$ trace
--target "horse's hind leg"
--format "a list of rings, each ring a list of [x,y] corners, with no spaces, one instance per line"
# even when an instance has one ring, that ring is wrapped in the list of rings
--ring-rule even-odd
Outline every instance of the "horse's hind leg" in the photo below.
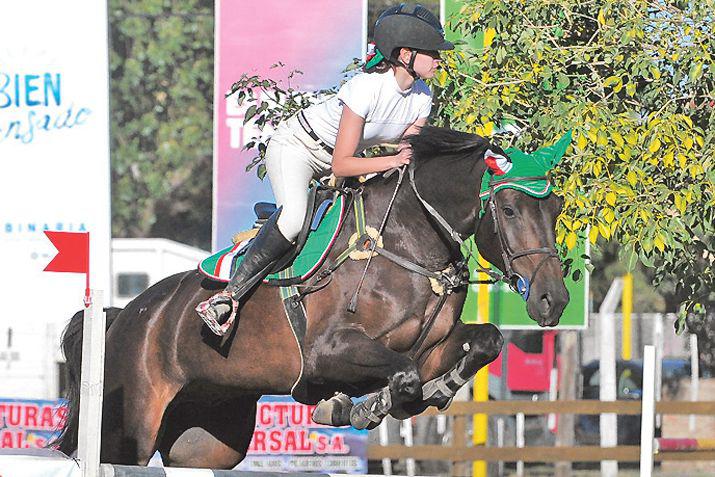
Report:
[[[158,448],[165,466],[198,467],[221,469],[231,469],[244,459],[254,431],[257,396],[245,396],[211,404],[204,402],[185,402],[179,404],[168,412],[164,420],[164,430]]]
[[[420,414],[429,406],[434,406],[440,409],[447,407],[458,390],[480,369],[495,359],[500,352],[503,342],[503,338],[496,326],[489,324],[472,324],[468,325],[458,322],[452,332],[446,340],[438,346],[425,358],[420,367],[420,372],[426,382],[422,388],[423,394],[422,399],[406,403],[402,407],[391,410],[391,414],[395,417],[404,419],[409,416]]]
[[[135,375],[133,382],[112,389],[105,393],[105,397],[102,426],[103,432],[101,460],[108,463],[134,465],[147,465],[156,450],[163,415],[169,403],[174,397],[179,388],[176,384],[161,381],[148,382]]]
[[[104,400],[102,418],[102,446],[101,461],[115,464],[146,465],[155,453],[163,416],[167,407],[182,386],[177,382],[168,380],[159,375],[147,373],[141,365],[132,362],[128,359],[120,359],[106,360]],[[118,343],[108,342],[107,356],[122,356],[121,352],[109,346],[120,347]]]

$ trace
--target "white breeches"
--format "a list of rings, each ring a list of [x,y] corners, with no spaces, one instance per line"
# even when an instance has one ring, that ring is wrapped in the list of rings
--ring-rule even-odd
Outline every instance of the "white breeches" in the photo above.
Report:
[[[280,124],[270,140],[266,153],[265,163],[268,177],[276,200],[276,205],[283,208],[277,224],[280,231],[286,239],[293,241],[301,230],[307,209],[308,189],[311,179],[321,177],[330,173],[332,157],[302,129],[295,116]]]

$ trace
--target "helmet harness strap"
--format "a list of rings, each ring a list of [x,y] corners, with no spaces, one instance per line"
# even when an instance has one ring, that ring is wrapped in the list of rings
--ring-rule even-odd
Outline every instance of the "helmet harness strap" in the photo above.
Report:
[[[411,49],[411,56],[408,64],[406,64],[400,59],[398,59],[399,64],[404,67],[408,72],[415,80],[420,79],[414,69],[414,64],[417,54],[417,50]]]

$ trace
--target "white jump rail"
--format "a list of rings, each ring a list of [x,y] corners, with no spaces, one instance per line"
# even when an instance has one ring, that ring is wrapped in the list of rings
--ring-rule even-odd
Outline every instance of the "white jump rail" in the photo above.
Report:
[[[643,391],[641,409],[641,431],[640,454],[640,477],[651,477],[653,469],[653,449],[655,425],[655,346],[649,345],[644,347],[644,355],[643,382],[642,387]]]
[[[83,323],[82,358],[78,439],[78,456],[83,477],[100,477],[100,463],[101,429],[103,398],[106,315],[103,310],[103,292],[98,290],[92,290],[90,296],[92,304],[84,310]]]
[[[60,452],[49,449],[0,449],[0,476],[5,477],[82,477],[83,470],[78,460],[70,458]],[[124,465],[102,464],[97,467],[98,477],[381,477],[374,475],[315,473],[287,472],[264,472],[237,470],[222,470],[182,468],[145,467]]]

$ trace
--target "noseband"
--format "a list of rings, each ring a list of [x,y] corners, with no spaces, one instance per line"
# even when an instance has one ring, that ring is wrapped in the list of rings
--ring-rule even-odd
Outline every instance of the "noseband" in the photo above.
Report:
[[[532,248],[514,252],[510,246],[503,232],[503,228],[500,222],[499,217],[497,212],[498,206],[495,188],[507,182],[514,182],[514,178],[500,181],[490,181],[490,192],[488,203],[491,212],[494,229],[500,243],[505,272],[501,280],[507,282],[511,288],[522,296],[525,301],[528,300],[531,286],[540,270],[549,258],[558,258],[558,253],[553,247],[548,247]],[[527,278],[514,271],[513,266],[514,260],[523,257],[536,254],[544,255],[533,272],[530,278]],[[518,177],[519,181],[549,180],[544,176],[536,176],[534,177]]]

